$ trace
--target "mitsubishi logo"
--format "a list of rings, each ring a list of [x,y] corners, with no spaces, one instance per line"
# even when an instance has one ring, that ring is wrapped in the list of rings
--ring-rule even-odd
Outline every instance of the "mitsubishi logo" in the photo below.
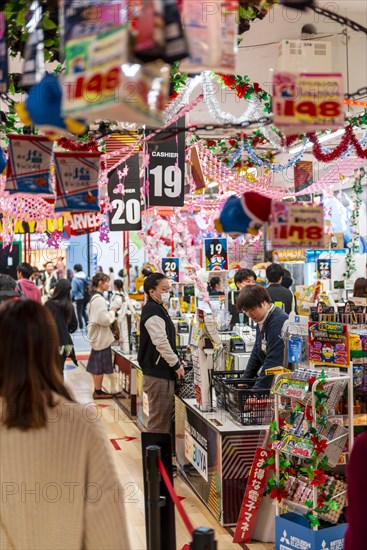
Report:
[[[281,537],[280,542],[285,543],[289,545],[290,543],[290,542],[287,537],[287,533],[285,529],[283,532],[283,536]]]

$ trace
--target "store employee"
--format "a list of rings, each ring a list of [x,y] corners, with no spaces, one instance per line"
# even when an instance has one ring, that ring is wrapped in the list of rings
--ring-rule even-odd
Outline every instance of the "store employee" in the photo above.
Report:
[[[282,310],[271,303],[271,299],[267,290],[263,287],[259,285],[251,285],[243,288],[237,300],[237,304],[238,311],[242,311],[251,319],[257,323],[255,344],[245,371],[242,378],[258,378],[253,389],[268,389],[272,386],[273,376],[264,374],[266,370],[273,367],[283,366],[284,358],[284,342],[281,336],[284,326],[288,319],[288,315]]]

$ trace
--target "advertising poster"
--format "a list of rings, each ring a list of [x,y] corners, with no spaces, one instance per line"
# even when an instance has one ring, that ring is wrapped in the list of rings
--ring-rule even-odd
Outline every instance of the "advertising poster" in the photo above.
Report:
[[[325,365],[326,366],[337,366],[346,368],[350,366],[349,359],[349,342],[348,325],[336,322],[329,322],[325,321],[315,322],[311,321],[308,324],[309,361],[311,362]]]
[[[99,191],[98,182],[100,163],[100,153],[83,153],[77,156],[73,153],[60,153],[56,152],[54,158],[56,182],[56,195],[55,212],[62,211],[99,211]]]
[[[204,247],[205,265],[206,271],[221,271],[228,270],[228,259],[227,238],[219,238],[217,239],[204,239]]]
[[[316,74],[275,72],[273,79],[273,102],[274,124],[286,134],[313,132],[319,130],[336,129],[344,126],[343,83],[342,74]]]
[[[277,201],[273,201],[271,218],[270,235],[273,247],[288,248],[293,245],[297,248],[318,249],[324,248],[324,215],[322,205],[314,205],[291,203]]]
[[[331,259],[317,259],[317,278],[323,280],[327,280],[331,279]]]
[[[9,156],[7,173],[6,190],[12,193],[43,194],[53,195],[50,183],[50,172],[51,158],[53,147],[53,143],[43,136],[9,135],[9,145],[8,150]]]
[[[179,268],[180,262],[179,258],[162,258],[162,272],[167,278],[171,279],[175,283],[179,282]]]

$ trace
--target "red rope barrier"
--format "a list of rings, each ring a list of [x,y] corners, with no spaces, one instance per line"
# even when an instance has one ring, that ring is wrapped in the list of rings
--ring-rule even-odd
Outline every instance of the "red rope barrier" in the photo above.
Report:
[[[158,462],[159,470],[166,485],[169,492],[170,496],[180,515],[191,537],[194,528],[175,491],[170,479],[160,458],[159,457]]]

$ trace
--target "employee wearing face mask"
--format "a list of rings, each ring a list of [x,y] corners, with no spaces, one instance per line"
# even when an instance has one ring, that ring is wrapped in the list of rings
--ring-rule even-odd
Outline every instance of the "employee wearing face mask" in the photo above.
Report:
[[[185,373],[184,368],[180,363],[177,353],[175,327],[163,304],[169,302],[170,294],[170,286],[169,281],[162,273],[152,273],[145,278],[144,285],[144,291],[148,297],[147,301],[142,310],[140,326],[140,341],[138,357],[139,364],[143,371],[143,390],[148,396],[149,416],[147,432],[170,433],[174,403],[175,379],[183,377]]]

